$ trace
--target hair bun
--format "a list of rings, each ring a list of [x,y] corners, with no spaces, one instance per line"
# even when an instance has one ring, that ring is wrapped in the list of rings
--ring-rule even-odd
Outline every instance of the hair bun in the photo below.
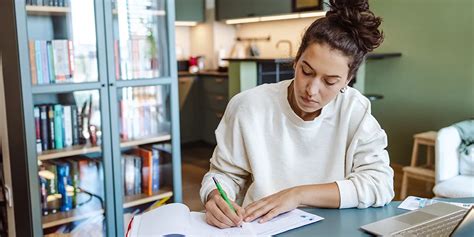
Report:
[[[360,49],[366,53],[371,51],[379,46],[383,40],[383,32],[378,30],[382,20],[380,17],[376,17],[369,9],[368,0],[330,0],[329,5],[330,9],[326,15],[330,21],[339,26],[345,31],[350,34]]]

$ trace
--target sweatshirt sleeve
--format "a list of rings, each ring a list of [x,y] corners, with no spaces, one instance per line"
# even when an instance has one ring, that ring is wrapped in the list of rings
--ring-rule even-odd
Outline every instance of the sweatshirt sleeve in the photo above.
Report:
[[[346,180],[337,182],[341,199],[340,208],[348,208],[352,207],[365,208],[371,206],[377,207],[383,206],[391,201],[394,197],[393,180],[393,170],[390,166],[388,153],[385,149],[387,146],[387,137],[385,132],[380,126],[374,117],[368,111],[364,116],[360,124],[348,149],[346,161],[353,161],[346,163],[346,167],[350,168]]]
[[[202,203],[205,203],[210,192],[216,188],[212,178],[213,177],[217,178],[228,197],[232,200],[236,200],[241,191],[245,189],[250,172],[247,155],[246,155],[244,142],[241,132],[241,125],[239,122],[238,113],[239,113],[236,100],[238,96],[235,96],[230,102],[220,123],[216,131],[215,132],[217,144],[210,160],[210,169],[203,178],[200,191],[200,195]]]

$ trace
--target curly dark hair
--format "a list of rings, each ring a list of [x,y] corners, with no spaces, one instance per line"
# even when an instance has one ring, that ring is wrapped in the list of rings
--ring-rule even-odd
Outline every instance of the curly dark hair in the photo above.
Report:
[[[380,17],[375,16],[373,12],[369,10],[368,0],[330,0],[329,3],[330,10],[327,12],[325,17],[315,20],[305,32],[294,62],[295,64],[299,59],[308,46],[314,43],[326,44],[333,49],[338,50],[350,58],[348,79],[352,79],[367,53],[378,47],[383,41],[384,37],[383,32],[378,29],[382,21]]]

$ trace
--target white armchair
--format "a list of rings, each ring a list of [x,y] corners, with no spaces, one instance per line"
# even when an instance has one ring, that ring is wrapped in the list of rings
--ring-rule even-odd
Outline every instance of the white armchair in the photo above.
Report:
[[[434,194],[439,197],[459,198],[464,197],[474,197],[474,175],[462,175],[460,172],[460,155],[458,151],[459,144],[461,143],[461,138],[459,132],[453,125],[442,129],[438,132],[435,149],[435,185],[433,189]]]

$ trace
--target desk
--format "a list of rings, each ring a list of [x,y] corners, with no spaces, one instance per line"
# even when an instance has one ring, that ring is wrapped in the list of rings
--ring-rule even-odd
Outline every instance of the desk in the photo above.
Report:
[[[360,229],[360,226],[374,222],[392,216],[407,212],[407,210],[397,208],[401,201],[395,201],[383,207],[377,208],[355,209],[357,208],[345,209],[332,209],[310,208],[302,208],[300,209],[326,218],[319,222],[315,223],[285,232],[277,236],[328,236],[332,237],[341,236],[370,236],[369,234]],[[459,198],[457,199],[439,199],[448,201],[457,202],[474,203],[474,198]]]

